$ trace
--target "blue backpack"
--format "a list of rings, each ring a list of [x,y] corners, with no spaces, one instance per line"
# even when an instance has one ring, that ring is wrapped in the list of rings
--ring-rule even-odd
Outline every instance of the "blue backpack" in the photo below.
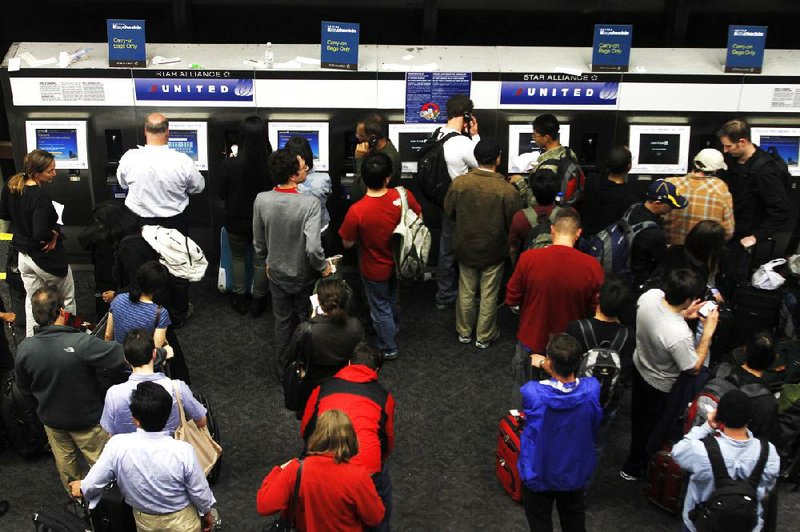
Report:
[[[633,209],[640,204],[633,204],[626,212],[621,219],[582,243],[581,250],[597,259],[603,268],[606,275],[612,274],[628,281],[632,280],[631,267],[631,251],[634,239],[642,230],[659,227],[655,222],[648,220],[632,225],[628,223]]]

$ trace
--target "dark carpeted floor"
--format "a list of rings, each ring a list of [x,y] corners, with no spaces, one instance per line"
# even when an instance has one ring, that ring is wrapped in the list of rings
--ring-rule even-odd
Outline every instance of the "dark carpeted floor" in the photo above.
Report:
[[[498,420],[511,405],[510,363],[517,318],[504,308],[499,312],[503,338],[486,351],[456,342],[453,311],[436,311],[433,305],[434,283],[405,283],[402,288],[402,324],[399,360],[387,363],[380,376],[383,383],[395,396],[397,403],[396,450],[389,463],[394,485],[394,530],[429,531],[527,530],[523,509],[503,493],[494,475],[494,455]],[[221,426],[224,451],[224,470],[221,480],[213,488],[226,530],[257,531],[270,521],[255,513],[255,494],[269,468],[296,455],[301,448],[295,416],[282,408],[282,391],[268,371],[268,345],[272,336],[271,312],[256,320],[236,315],[209,279],[191,289],[196,313],[179,333],[194,381],[193,387],[207,394]],[[645,483],[623,481],[616,475],[627,451],[629,427],[625,404],[612,432],[608,449],[589,494],[587,526],[590,531],[639,530],[680,530],[680,520],[651,505],[644,496]],[[31,514],[38,506],[65,501],[52,460],[48,457],[27,462],[8,449],[0,455],[0,499],[9,499],[12,508],[0,521],[0,531],[32,530]],[[795,530],[800,514],[800,494],[788,492],[785,486],[781,489],[779,530]],[[94,307],[90,272],[76,272],[79,312],[90,316]]]

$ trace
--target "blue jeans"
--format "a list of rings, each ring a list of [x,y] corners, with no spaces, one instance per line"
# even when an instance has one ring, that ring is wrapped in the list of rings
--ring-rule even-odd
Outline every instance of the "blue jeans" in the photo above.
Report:
[[[385,508],[385,512],[383,520],[378,526],[365,528],[366,532],[389,532],[391,528],[390,523],[392,504],[392,482],[386,465],[383,471],[372,475],[372,479],[377,492],[383,503]]]
[[[458,276],[456,270],[455,257],[453,249],[453,242],[455,227],[455,222],[442,213],[442,226],[439,247],[439,251],[437,271],[437,292],[435,298],[437,304],[454,304],[457,298],[458,292]]]
[[[388,353],[397,351],[396,338],[398,328],[397,323],[399,319],[398,292],[398,284],[396,278],[392,277],[385,281],[373,281],[362,277],[370,310],[370,314],[377,336],[377,348]]]

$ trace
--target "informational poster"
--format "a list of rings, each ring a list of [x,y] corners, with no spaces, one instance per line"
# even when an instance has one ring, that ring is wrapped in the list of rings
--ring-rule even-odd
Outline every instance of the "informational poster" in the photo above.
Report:
[[[800,108],[800,89],[792,87],[777,87],[773,89],[771,103],[771,107],[775,109],[791,109]]]
[[[767,26],[747,26],[729,25],[725,72],[732,73],[761,73],[763,64],[767,30]]]
[[[594,34],[592,62],[592,72],[627,72],[629,68],[632,39],[632,25],[616,25],[596,24]]]
[[[589,106],[616,106],[619,92],[619,76],[605,75],[615,80],[605,80],[602,75],[578,75],[551,73],[525,74],[522,81],[501,81],[500,105],[547,105],[570,106],[574,105]]]
[[[358,70],[359,45],[360,24],[356,23],[321,21],[321,67],[325,68],[354,71]]]
[[[457,94],[470,95],[472,76],[471,72],[407,72],[406,80],[405,123],[443,123],[447,122],[446,107],[446,102],[452,96]]]
[[[174,71],[138,71],[134,73],[135,98],[137,102],[156,102],[174,106],[203,104],[211,106],[253,105],[255,91],[252,71],[181,70]]]
[[[146,67],[145,29],[145,20],[137,20],[107,19],[108,53],[110,67]]]

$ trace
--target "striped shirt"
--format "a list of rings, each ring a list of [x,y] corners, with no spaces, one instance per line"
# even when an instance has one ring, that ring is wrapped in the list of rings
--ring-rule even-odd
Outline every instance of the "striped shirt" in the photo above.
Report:
[[[120,293],[113,300],[110,307],[110,311],[113,316],[114,341],[123,343],[128,332],[134,329],[141,328],[150,331],[157,329],[167,328],[171,323],[167,309],[162,307],[159,317],[158,323],[156,327],[156,315],[159,307],[153,302],[131,302],[128,293]]]
[[[688,233],[697,223],[703,220],[713,220],[718,222],[724,227],[726,240],[732,237],[734,230],[733,200],[726,184],[717,177],[699,177],[691,174],[681,177],[674,177],[666,179],[677,186],[677,193],[685,197],[689,203],[686,209],[672,211],[664,217],[667,238],[670,245],[683,244]]]

